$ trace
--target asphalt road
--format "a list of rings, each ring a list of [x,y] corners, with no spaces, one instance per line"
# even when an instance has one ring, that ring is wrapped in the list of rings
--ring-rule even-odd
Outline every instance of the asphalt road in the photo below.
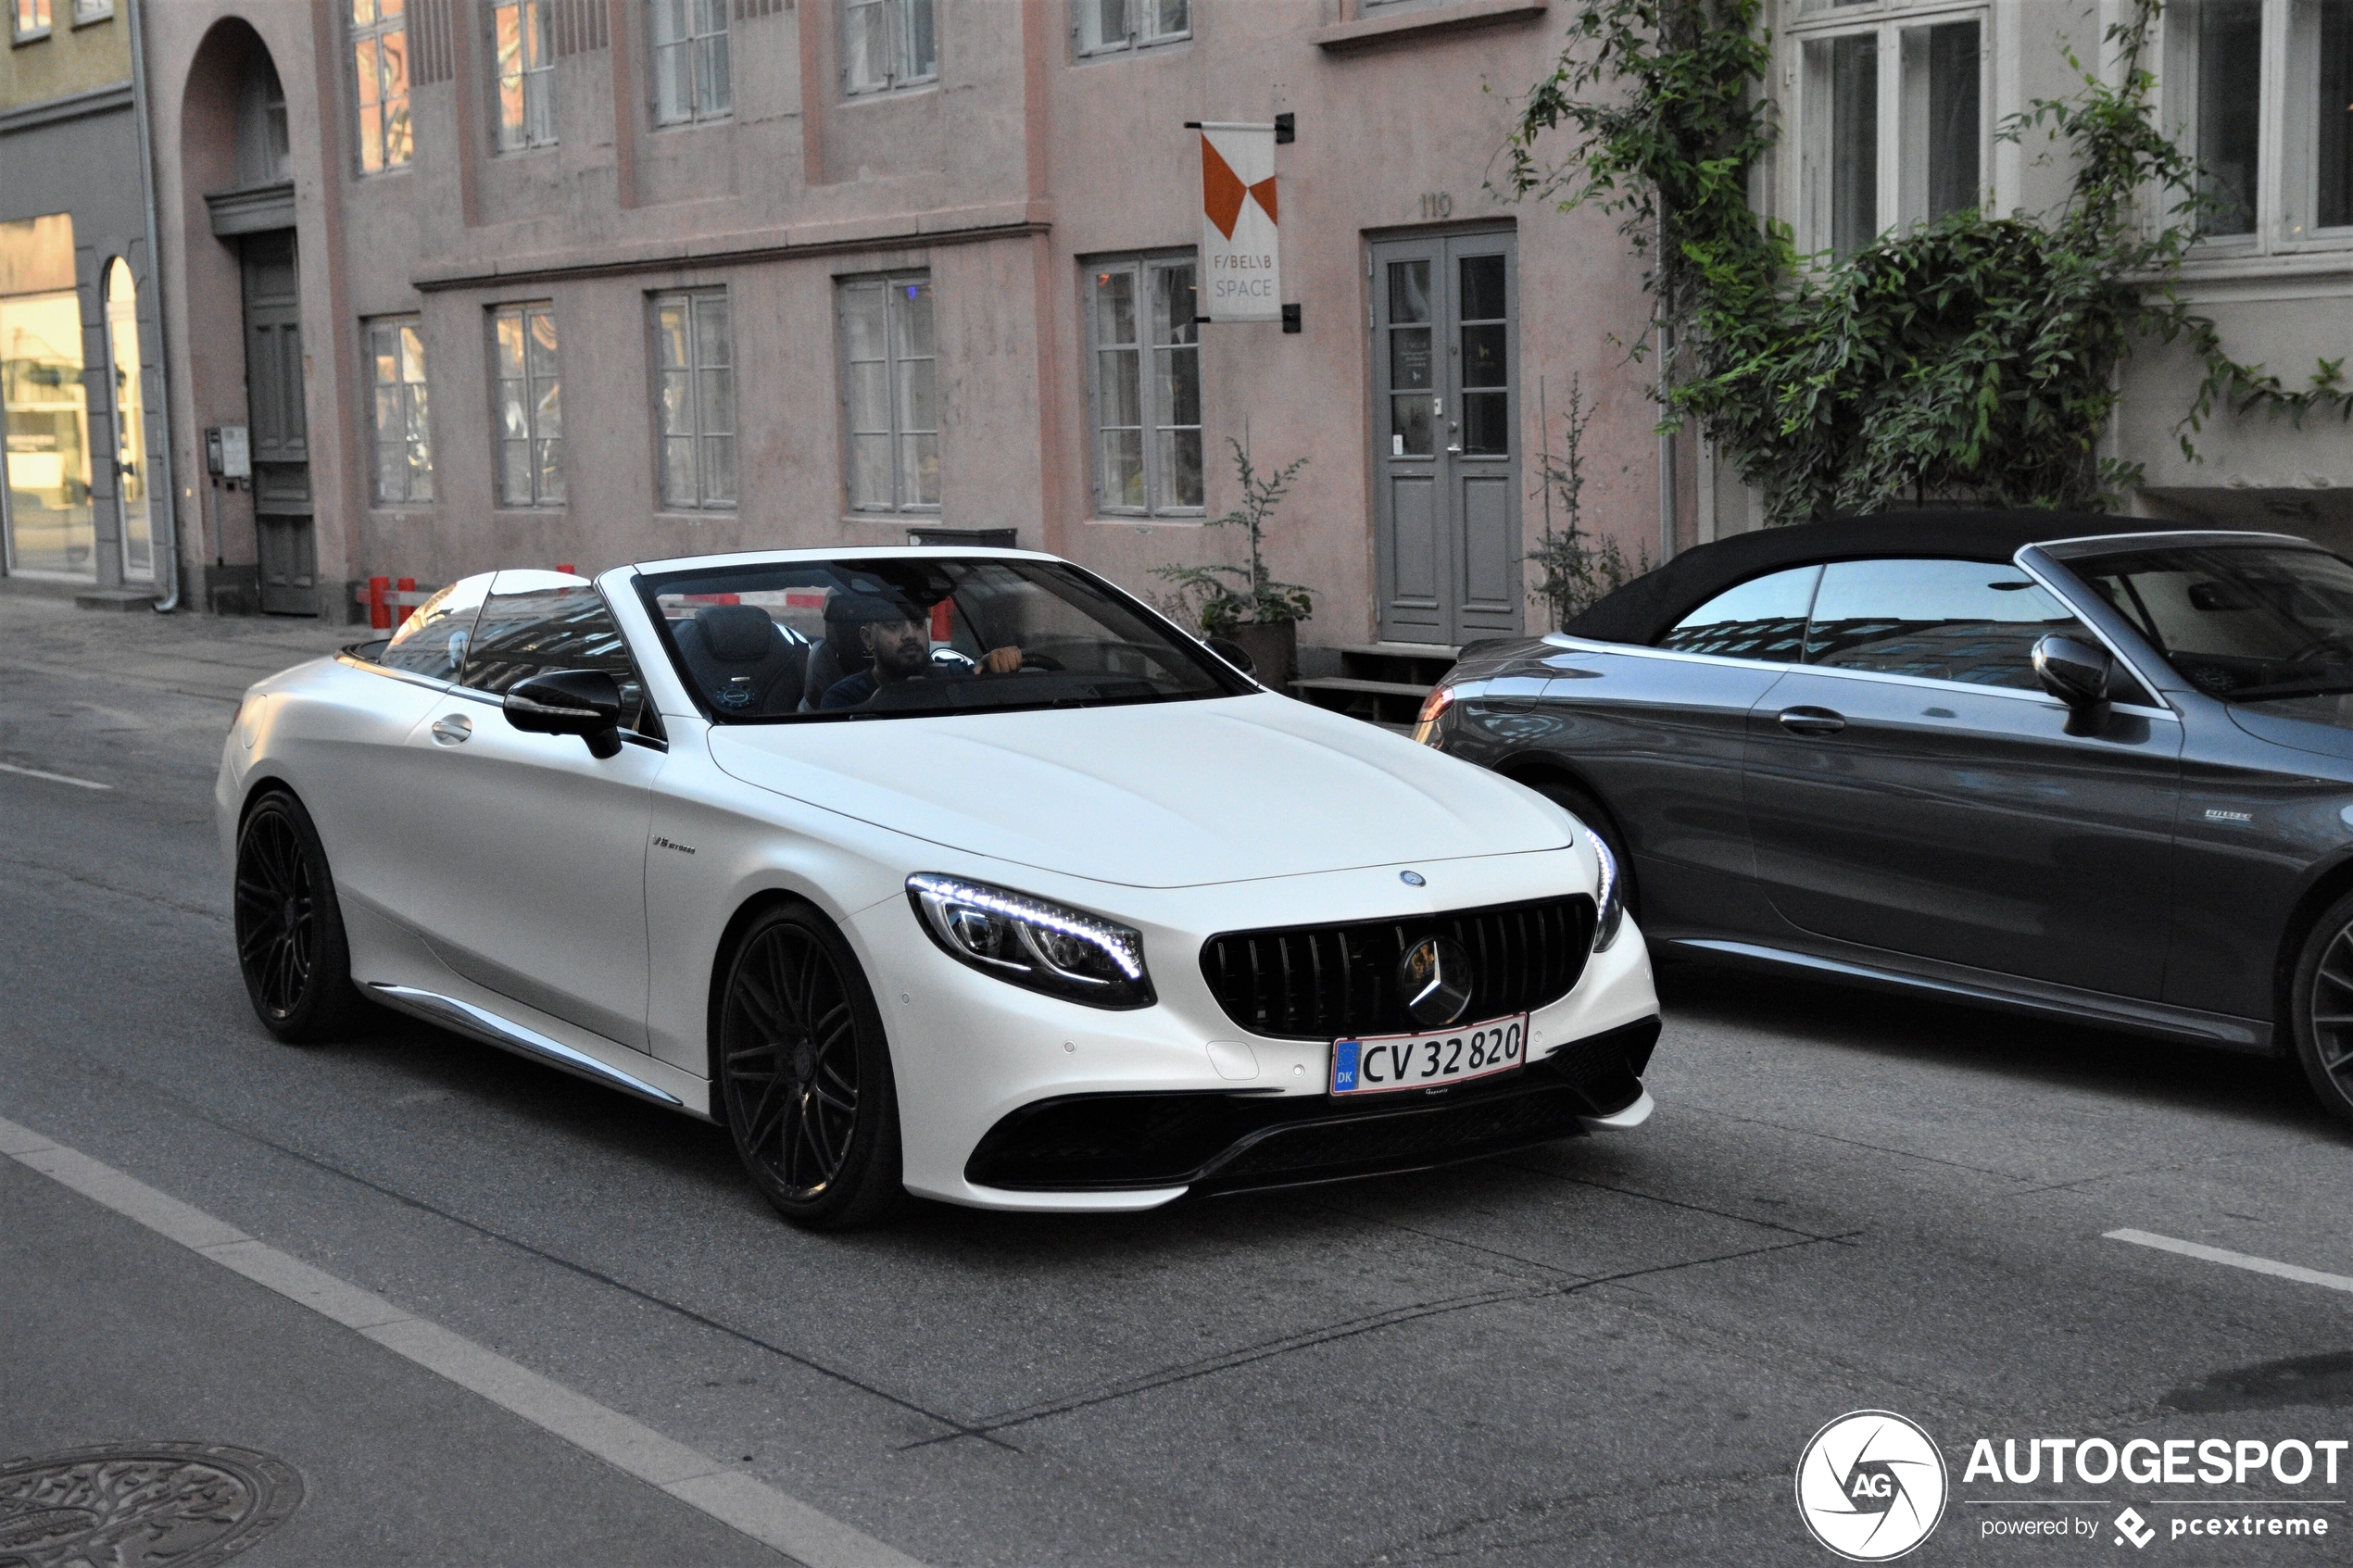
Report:
[[[234,970],[208,788],[238,686],[329,640],[305,625],[134,622],[0,596],[0,1114],[518,1362],[929,1564],[1826,1563],[1792,1496],[1797,1457],[1818,1427],[1850,1410],[1886,1408],[1922,1424],[1952,1466],[1945,1520],[1909,1562],[2138,1560],[2107,1524],[2128,1502],[2158,1530],[2145,1555],[2175,1563],[2341,1561],[2353,1527],[2353,1461],[2332,1485],[2011,1486],[1962,1475],[1975,1439],[2353,1437],[2353,1295],[2345,1198],[2353,1144],[2276,1064],[1943,1007],[1714,974],[1670,975],[1647,1128],[1440,1173],[1099,1220],[1000,1217],[927,1206],[885,1232],[818,1238],[784,1227],[739,1178],[721,1132],[390,1017],[368,1037],[309,1051],[276,1045],[252,1020]],[[782,1562],[774,1552],[543,1431],[23,1168],[0,1159],[0,1460],[120,1439],[233,1443],[279,1456],[305,1477],[301,1508],[239,1563]],[[2219,1512],[2333,1519],[2330,1538],[2172,1537],[2172,1520]],[[2322,1272],[2292,1279],[2106,1237],[2126,1228]],[[2075,1539],[1988,1535],[1991,1520],[2095,1520]]]

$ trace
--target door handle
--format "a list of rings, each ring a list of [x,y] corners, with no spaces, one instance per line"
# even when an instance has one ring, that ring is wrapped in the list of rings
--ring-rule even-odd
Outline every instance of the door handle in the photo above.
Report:
[[[1444,449],[1451,455],[1462,455],[1463,447],[1459,445],[1451,445]]]
[[[472,721],[466,715],[453,713],[445,715],[435,720],[432,727],[431,733],[435,743],[444,746],[461,744],[471,738]]]
[[[1843,729],[1845,721],[1843,716],[1832,710],[1816,707],[1797,707],[1780,711],[1777,718],[1783,728],[1795,734],[1810,736],[1824,736],[1837,734]]]

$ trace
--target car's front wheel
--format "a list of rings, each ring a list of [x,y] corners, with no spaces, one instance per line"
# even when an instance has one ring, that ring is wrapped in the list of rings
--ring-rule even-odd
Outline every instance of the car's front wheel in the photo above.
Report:
[[[291,794],[273,789],[251,806],[238,834],[234,876],[233,929],[240,967],[254,1009],[263,1024],[282,1041],[313,1045],[344,1035],[359,1022],[362,1005],[349,976],[349,954],[334,885],[322,844],[307,810]]]
[[[2291,1023],[2295,1054],[2318,1098],[2340,1119],[2353,1123],[2353,895],[2347,895],[2325,910],[2308,934],[2291,979]]]
[[[819,912],[802,906],[783,906],[758,915],[734,948],[721,995],[714,1064],[724,1115],[747,1172],[768,1200],[790,1222],[812,1229],[847,1229],[882,1217],[904,1196],[895,1089],[880,1017],[862,970],[841,936]]]

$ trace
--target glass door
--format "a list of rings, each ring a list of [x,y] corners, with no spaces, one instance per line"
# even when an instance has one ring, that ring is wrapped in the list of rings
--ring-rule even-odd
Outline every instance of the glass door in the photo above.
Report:
[[[113,401],[115,493],[120,516],[123,574],[126,580],[153,580],[155,569],[150,518],[147,437],[144,364],[141,353],[135,282],[127,262],[120,257],[109,263],[106,278],[106,310]]]

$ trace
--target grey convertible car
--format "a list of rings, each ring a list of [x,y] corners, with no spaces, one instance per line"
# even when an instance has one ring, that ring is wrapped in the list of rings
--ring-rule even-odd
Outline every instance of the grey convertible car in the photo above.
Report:
[[[1606,597],[1554,635],[1475,646],[1424,707],[1420,739],[1532,785],[1585,819],[1629,870],[1629,898],[1657,957],[1711,959],[2062,1015],[2255,1053],[2294,1053],[2323,1102],[2353,1122],[2353,564],[2303,539],[2259,533],[2152,531],[2149,520],[1983,511],[1910,514],[1770,530],[1697,547]]]

